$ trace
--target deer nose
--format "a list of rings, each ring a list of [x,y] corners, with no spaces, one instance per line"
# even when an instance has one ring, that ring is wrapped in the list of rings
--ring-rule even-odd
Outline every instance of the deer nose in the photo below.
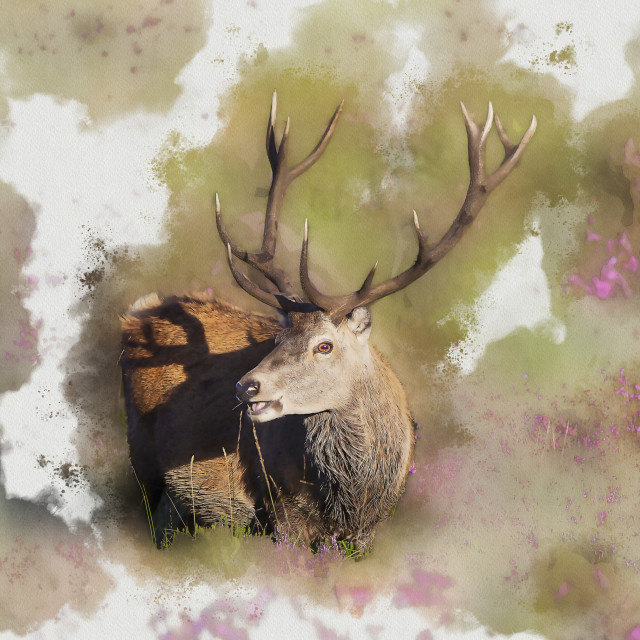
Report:
[[[260,389],[260,382],[253,380],[249,380],[244,383],[242,380],[236,383],[236,396],[239,401],[246,403],[250,402],[250,400],[258,394]]]

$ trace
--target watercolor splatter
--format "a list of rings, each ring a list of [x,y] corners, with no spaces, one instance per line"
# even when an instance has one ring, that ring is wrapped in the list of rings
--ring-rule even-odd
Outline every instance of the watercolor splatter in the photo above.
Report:
[[[78,3],[10,3],[0,34],[4,78],[0,86],[0,191],[3,319],[0,325],[3,484],[0,502],[0,627],[6,634],[87,637],[108,619],[116,636],[124,623],[142,638],[254,638],[277,632],[321,638],[385,637],[404,624],[409,637],[425,639],[458,633],[531,634],[546,638],[599,637],[640,638],[638,510],[640,499],[640,331],[638,327],[640,162],[637,81],[616,103],[604,104],[579,122],[572,116],[576,97],[558,78],[575,78],[588,59],[588,39],[577,20],[555,16],[539,40],[534,25],[507,19],[493,2],[339,3],[332,0],[277,8],[288,26],[277,43],[270,39],[272,14],[260,2],[238,3],[238,18],[207,2]],[[212,220],[212,193],[220,191],[233,236],[257,243],[269,174],[264,155],[265,108],[275,87],[291,126],[291,156],[305,152],[325,126],[325,116],[344,97],[345,112],[326,156],[289,194],[282,216],[278,259],[295,274],[305,218],[313,226],[313,281],[335,292],[351,290],[377,259],[381,279],[406,268],[416,256],[411,212],[415,209],[431,242],[448,228],[467,190],[466,142],[460,100],[480,122],[490,99],[512,138],[522,136],[535,112],[540,127],[518,169],[493,196],[461,245],[420,284],[373,306],[373,342],[387,357],[405,385],[417,423],[415,461],[393,518],[379,527],[374,555],[355,562],[336,543],[316,554],[288,542],[232,534],[223,528],[180,535],[169,549],[158,551],[151,542],[141,494],[130,469],[118,370],[118,315],[138,296],[155,291],[163,295],[206,289],[249,310],[260,308],[233,285]],[[565,330],[560,339],[543,326],[521,326],[485,347],[472,372],[463,372],[446,357],[451,345],[464,345],[473,328],[451,310],[472,307],[528,236],[539,242],[549,310]],[[40,127],[38,145],[18,144],[22,112],[35,106],[73,123],[64,133],[87,165],[65,174],[64,143]],[[146,166],[146,174],[118,170],[94,150],[121,148],[122,167]],[[153,220],[143,203],[160,192],[164,208]],[[499,140],[488,140],[489,165],[501,162]],[[524,65],[509,61],[510,50],[530,45]],[[17,490],[16,477],[36,479],[32,493]],[[624,48],[631,67],[640,46],[637,37]],[[99,188],[92,183],[124,196],[114,207]]]

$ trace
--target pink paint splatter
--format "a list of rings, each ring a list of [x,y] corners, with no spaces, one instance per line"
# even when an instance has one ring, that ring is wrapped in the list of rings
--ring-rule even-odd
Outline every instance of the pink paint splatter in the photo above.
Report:
[[[76,568],[80,568],[84,562],[84,546],[80,543],[69,543],[59,542],[55,548],[56,552],[62,557],[71,563]]]
[[[52,286],[58,286],[58,285],[63,283],[65,279],[62,277],[56,275],[46,274],[45,277],[45,281],[47,285]]]
[[[346,609],[355,617],[362,617],[365,608],[372,600],[374,595],[372,588],[364,586],[357,586],[335,585],[335,594],[339,604],[340,610]]]
[[[141,26],[142,29],[155,26],[159,24],[162,20],[160,18],[156,18],[151,16],[147,16],[144,20]]]
[[[636,625],[638,626],[633,627],[627,634],[626,636],[626,640],[640,640],[640,625]]]
[[[442,605],[446,604],[446,598],[443,592],[454,584],[451,578],[443,574],[427,572],[417,569],[411,573],[413,581],[410,583],[398,586],[396,595],[394,599],[394,604],[399,608],[421,606],[427,606]]]
[[[602,500],[610,504],[613,503],[621,503],[620,487],[609,487],[608,489],[609,493],[605,496],[602,497]]]
[[[24,251],[24,254],[19,248],[14,248],[13,253],[14,260],[19,264],[23,264],[33,253],[31,247],[27,247]]]
[[[566,597],[571,590],[572,586],[569,582],[565,580],[558,588],[554,596],[555,601],[559,601]]]
[[[593,572],[593,576],[594,580],[598,586],[604,590],[608,590],[610,587],[610,582],[601,569],[597,567]]]
[[[455,456],[424,465],[420,474],[417,474],[411,483],[410,490],[417,494],[427,493],[434,494],[454,495],[457,487],[456,479],[462,468],[465,460],[459,456]]]
[[[19,362],[22,360],[27,360],[34,363],[38,358],[37,344],[38,345],[39,330],[43,324],[41,319],[34,326],[27,322],[19,320],[20,329],[17,339],[12,340],[12,344],[14,345],[14,349],[9,351],[5,351],[4,358],[5,361]]]
[[[195,640],[202,637],[203,632],[208,632],[211,636],[225,640],[248,640],[249,636],[247,631],[237,626],[232,619],[232,612],[228,602],[224,600],[218,600],[210,606],[204,609],[195,619],[191,619],[187,614],[182,614],[179,626],[163,633],[157,628],[166,618],[166,612],[160,611],[151,621],[152,627],[156,627],[157,636],[162,640],[184,640],[191,639]]]
[[[638,259],[633,253],[633,249],[626,232],[623,231],[619,238],[609,239],[604,243],[609,256],[600,266],[598,275],[594,275],[588,280],[577,274],[570,274],[567,279],[573,290],[581,289],[590,295],[603,300],[616,296],[619,291],[627,298],[632,296],[632,289],[628,279],[638,272]],[[602,244],[602,237],[589,228],[586,235],[586,243]],[[589,226],[593,225],[593,218],[589,217]],[[565,286],[565,292],[569,288]]]

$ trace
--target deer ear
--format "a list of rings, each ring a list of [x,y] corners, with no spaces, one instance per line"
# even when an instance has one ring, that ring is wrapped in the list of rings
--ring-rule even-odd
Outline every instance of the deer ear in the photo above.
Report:
[[[365,342],[368,340],[371,329],[371,315],[369,309],[366,307],[357,307],[347,316],[346,320],[348,328],[353,332],[360,341]]]

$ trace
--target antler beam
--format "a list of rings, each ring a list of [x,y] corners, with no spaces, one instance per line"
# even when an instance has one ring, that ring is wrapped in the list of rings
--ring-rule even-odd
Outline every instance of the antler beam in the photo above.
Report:
[[[498,117],[495,117],[496,129],[505,151],[504,159],[496,171],[486,174],[485,159],[486,142],[494,119],[493,108],[490,101],[485,125],[481,127],[471,120],[464,105],[461,106],[467,132],[470,173],[470,182],[464,202],[457,216],[448,230],[437,244],[431,248],[427,248],[427,240],[419,224],[417,216],[414,210],[414,224],[418,241],[418,254],[413,265],[400,274],[374,286],[372,282],[376,266],[369,272],[359,291],[340,296],[329,296],[319,291],[310,280],[308,270],[308,235],[306,222],[300,262],[300,277],[302,286],[310,301],[325,311],[336,321],[348,314],[357,306],[364,306],[404,288],[423,275],[450,251],[460,239],[470,224],[474,221],[489,195],[506,177],[514,168],[534,133],[537,125],[535,115],[520,142],[515,146],[507,136]]]
[[[276,141],[275,128],[277,105],[277,95],[274,90],[267,129],[266,142],[266,151],[272,171],[272,179],[269,191],[266,210],[262,245],[260,252],[250,253],[232,242],[223,225],[218,194],[215,197],[216,224],[220,237],[232,255],[261,272],[271,284],[268,291],[262,290],[234,267],[230,257],[229,262],[233,275],[240,286],[251,295],[272,306],[280,307],[276,294],[289,297],[292,287],[285,273],[274,265],[277,236],[278,217],[283,199],[290,184],[318,160],[326,148],[334,131],[341,113],[344,100],[337,108],[318,143],[306,158],[293,167],[289,167],[287,163],[290,122],[288,117],[279,145]],[[255,295],[259,288],[264,295]],[[252,283],[249,289],[247,283]]]

